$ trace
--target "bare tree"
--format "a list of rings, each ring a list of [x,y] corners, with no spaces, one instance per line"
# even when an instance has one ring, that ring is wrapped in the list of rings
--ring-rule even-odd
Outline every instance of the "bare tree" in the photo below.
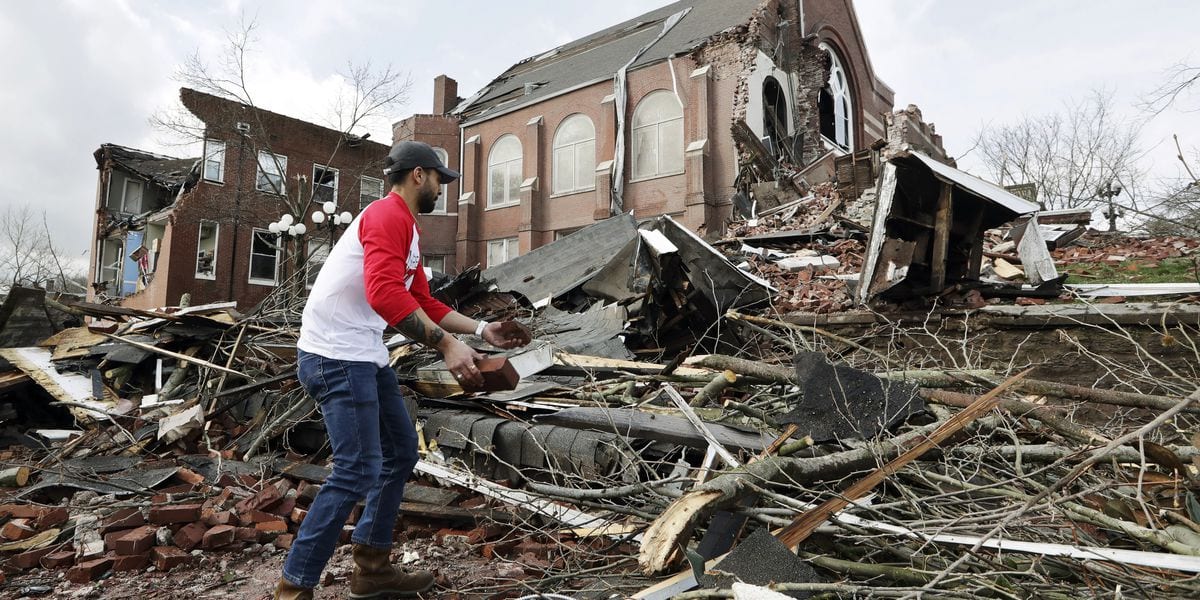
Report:
[[[985,129],[978,134],[976,143],[985,167],[994,180],[1002,184],[1032,183],[1036,185],[1041,203],[1048,209],[1092,208],[1109,204],[1099,193],[1110,185],[1118,186],[1126,192],[1121,205],[1135,209],[1143,174],[1138,163],[1145,153],[1140,144],[1140,123],[1121,117],[1114,112],[1111,92],[1095,91],[1084,100],[1069,102],[1059,111],[1030,117],[1014,123]]]
[[[76,284],[78,274],[63,266],[59,260],[59,254],[55,247],[43,212],[40,220],[29,204],[8,207],[0,213],[0,275],[6,283],[13,286],[44,287],[57,284],[61,289],[66,289]]]
[[[331,164],[345,143],[364,139],[370,134],[360,131],[372,123],[389,118],[406,103],[412,83],[408,76],[390,65],[378,69],[369,62],[359,64],[349,60],[344,71],[339,72],[342,82],[324,120],[327,127],[342,133],[324,164]],[[211,63],[197,52],[180,66],[174,77],[185,87],[237,102],[252,109],[239,115],[254,120],[256,131],[267,131],[254,89],[251,64],[256,38],[257,20],[243,18],[237,30],[226,30],[226,44]],[[194,144],[204,139],[206,125],[180,105],[157,113],[151,120],[154,127],[185,144]],[[285,177],[264,179],[274,190],[282,205],[281,212],[302,219],[314,197],[312,183],[302,174],[295,185],[287,186]],[[263,149],[274,159],[276,173],[286,173],[277,153],[270,146],[270,135],[260,135],[248,140],[255,156]],[[295,241],[296,269],[300,271],[305,261],[303,235]]]
[[[1144,97],[1141,106],[1156,115],[1175,105],[1179,104],[1182,98],[1187,95],[1200,83],[1200,67],[1181,62],[1172,66],[1168,71],[1166,80],[1158,87]],[[1191,111],[1200,110],[1200,105],[1192,106],[1181,107],[1180,110]]]

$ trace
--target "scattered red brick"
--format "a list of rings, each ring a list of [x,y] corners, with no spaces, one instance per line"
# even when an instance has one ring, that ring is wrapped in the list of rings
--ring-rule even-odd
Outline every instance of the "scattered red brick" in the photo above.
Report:
[[[146,520],[140,509],[134,508],[127,508],[118,510],[102,520],[98,531],[102,534],[119,529],[129,529],[142,526],[146,524]]]
[[[154,526],[144,526],[128,532],[116,539],[113,548],[118,555],[138,555],[146,553],[155,544],[157,532],[159,528]]]
[[[201,504],[182,504],[180,505],[173,505],[155,506],[150,509],[149,522],[159,524],[183,523],[196,521],[200,519]]]
[[[97,579],[106,573],[111,569],[114,562],[112,558],[107,556],[80,563],[68,569],[66,577],[69,581],[79,584],[86,583]]]
[[[4,523],[0,530],[0,538],[10,541],[16,541],[26,539],[34,535],[38,532],[33,526],[33,519],[25,518],[17,518]]]
[[[65,567],[69,567],[73,565],[75,561],[75,552],[72,550],[60,550],[46,555],[41,561],[41,565],[49,569],[55,569]]]
[[[272,542],[275,547],[282,550],[290,550],[291,547],[294,541],[294,534],[281,534]]]
[[[122,555],[112,554],[106,555],[106,558],[111,558],[113,562],[112,566],[112,570],[116,572],[135,571],[139,571],[145,569],[148,565],[150,561],[149,554],[144,553],[135,555]]]
[[[202,546],[206,549],[216,549],[231,544],[235,539],[235,527],[228,525],[217,525],[204,533],[202,540]]]
[[[179,529],[174,535],[174,545],[184,550],[191,550],[199,546],[202,542],[204,534],[207,530],[207,526],[199,522],[193,522]]]
[[[160,571],[168,571],[178,566],[185,564],[189,559],[189,555],[185,552],[177,548],[169,546],[156,546],[151,551],[150,555],[156,569]]]

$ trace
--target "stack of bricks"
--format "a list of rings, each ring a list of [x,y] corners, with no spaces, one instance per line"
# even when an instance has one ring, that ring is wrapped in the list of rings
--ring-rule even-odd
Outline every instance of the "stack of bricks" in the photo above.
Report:
[[[159,571],[168,571],[187,564],[201,553],[236,551],[254,544],[269,545],[281,550],[290,548],[296,531],[319,487],[304,481],[296,485],[284,477],[264,482],[253,476],[222,475],[218,481],[210,482],[184,468],[175,477],[182,482],[160,490],[145,506],[117,509],[103,516],[95,527],[104,544],[76,544],[72,541],[56,542],[58,532],[71,524],[72,516],[67,508],[14,504],[0,505],[0,535],[4,543],[29,540],[20,551],[5,553],[9,570],[66,569],[66,579],[76,583],[94,581],[110,572],[143,571],[152,566]]]

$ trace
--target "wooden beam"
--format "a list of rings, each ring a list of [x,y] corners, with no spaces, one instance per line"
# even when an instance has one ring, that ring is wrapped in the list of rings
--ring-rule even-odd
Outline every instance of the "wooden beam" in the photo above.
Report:
[[[880,484],[887,478],[958,432],[978,418],[998,406],[1001,401],[1001,394],[1027,375],[1032,367],[1008,379],[947,421],[930,435],[896,458],[862,478],[836,497],[826,501],[816,508],[803,514],[777,533],[777,537],[788,547],[796,546],[810,535],[816,528],[852,502],[860,498]]]
[[[934,226],[932,253],[930,265],[931,270],[930,281],[931,292],[936,293],[944,289],[946,281],[946,271],[950,233],[952,222],[952,195],[953,187],[950,183],[942,182],[937,204]]]

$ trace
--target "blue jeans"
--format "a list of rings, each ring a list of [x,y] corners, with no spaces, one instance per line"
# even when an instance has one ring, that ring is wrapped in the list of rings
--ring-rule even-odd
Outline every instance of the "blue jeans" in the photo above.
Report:
[[[331,443],[334,467],[311,505],[284,564],[283,577],[294,585],[309,588],[315,587],[337,544],[339,536],[354,505],[365,497],[365,507],[351,538],[354,543],[380,548],[392,548],[393,533],[404,488],[418,460],[416,431],[406,409],[395,372],[368,362],[343,361],[298,351],[298,378],[308,394],[317,401]]]

